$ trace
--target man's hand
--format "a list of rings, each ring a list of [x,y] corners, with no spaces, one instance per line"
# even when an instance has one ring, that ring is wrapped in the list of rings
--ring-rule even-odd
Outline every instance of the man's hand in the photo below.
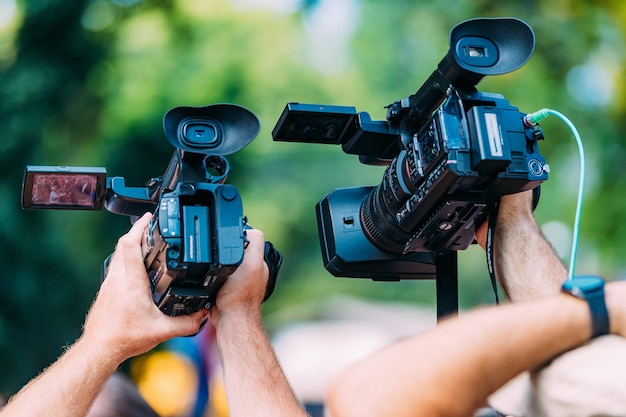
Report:
[[[142,238],[152,216],[148,213],[136,221],[130,231],[119,239],[104,281],[87,317],[82,338],[93,346],[111,353],[112,359],[122,362],[130,357],[144,353],[162,342],[174,337],[190,335],[197,332],[203,319],[208,314],[204,309],[189,315],[170,317],[161,312],[152,300],[149,281],[143,261],[141,246]]]
[[[129,232],[120,238],[108,269],[107,276],[87,316],[81,338],[64,353],[55,363],[16,394],[2,411],[2,416],[58,416],[75,417],[84,416],[106,381],[124,360],[143,353],[171,337],[188,335],[197,332],[208,311],[204,309],[187,316],[170,317],[160,311],[153,301],[148,278],[144,265],[141,248],[142,236],[151,218],[151,214],[146,214],[133,225]]]
[[[502,196],[500,200],[500,205],[498,217],[498,225],[502,224],[506,225],[512,222],[527,222],[535,224],[532,209],[532,190]],[[488,229],[488,222],[486,219],[478,228],[476,232],[476,241],[484,250],[486,247],[486,240]]]
[[[242,263],[232,275],[230,275],[218,293],[217,298],[210,311],[211,320],[216,327],[222,318],[232,313],[255,314],[260,314],[260,308],[264,296],[269,275],[269,269],[264,260],[264,235],[259,229],[250,229],[246,231],[249,244],[245,251],[245,255]]]
[[[217,299],[210,309],[210,318],[215,328],[216,339],[222,365],[224,383],[230,417],[306,417],[306,413],[295,396],[279,364],[262,324],[261,308],[269,277],[269,269],[264,259],[265,242],[263,233],[257,229],[251,229],[246,231],[249,242],[242,263],[233,274],[229,276],[217,295]]]
[[[532,206],[532,190],[501,196],[494,243],[494,264],[496,272],[496,276],[509,300],[518,301],[528,300],[558,293],[561,285],[567,276],[568,272],[553,248],[543,234],[533,215]],[[476,230],[476,240],[481,247],[486,248],[487,220]]]

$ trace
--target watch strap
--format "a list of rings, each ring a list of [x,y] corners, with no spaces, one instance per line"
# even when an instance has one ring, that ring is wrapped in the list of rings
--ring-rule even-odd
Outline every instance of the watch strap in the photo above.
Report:
[[[586,301],[590,310],[592,322],[592,339],[604,335],[609,334],[610,329],[609,316],[605,301],[604,285],[604,281],[601,277],[593,276],[583,276],[575,277],[563,283],[562,288],[563,291],[578,298]]]
[[[587,299],[591,314],[592,322],[592,338],[594,338],[609,334],[609,318],[604,295],[604,290],[599,294],[594,294]]]

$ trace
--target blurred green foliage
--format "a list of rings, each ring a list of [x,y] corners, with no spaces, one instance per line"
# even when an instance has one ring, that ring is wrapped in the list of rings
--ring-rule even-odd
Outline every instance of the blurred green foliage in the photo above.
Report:
[[[334,0],[295,2],[292,10],[280,12],[245,1],[210,0],[20,0],[13,20],[0,27],[0,193],[0,238],[3,242],[0,254],[0,393],[13,393],[60,354],[60,347],[79,337],[83,317],[98,289],[101,263],[130,225],[127,218],[106,212],[22,211],[20,205],[21,181],[25,164],[106,166],[110,176],[125,176],[129,185],[142,185],[147,179],[162,174],[173,151],[162,130],[162,116],[170,107],[228,102],[246,106],[262,120],[262,131],[255,141],[229,159],[234,169],[228,181],[239,188],[250,223],[264,232],[286,256],[279,284],[265,311],[269,312],[332,293],[348,293],[370,298],[434,304],[434,282],[377,283],[366,280],[332,278],[321,265],[314,204],[333,188],[378,184],[383,168],[363,165],[337,147],[272,142],[271,130],[288,101],[356,106],[382,121],[385,105],[416,92],[447,51],[449,28],[467,18],[513,16],[529,22],[538,40],[533,58],[515,73],[484,79],[478,89],[501,93],[524,112],[549,107],[567,114],[581,131],[586,147],[589,167],[578,271],[621,277],[626,266],[621,255],[626,247],[626,200],[620,196],[626,181],[625,99],[623,78],[626,4],[621,1],[581,2],[572,0],[508,2],[480,0],[433,1]],[[577,152],[569,131],[558,121],[549,119],[542,123],[547,139],[540,147],[552,166],[551,180],[544,184],[537,216],[541,223],[560,222],[571,229],[576,196]],[[493,300],[481,250],[472,248],[459,254],[460,300],[463,308]],[[3,10],[14,4],[11,0],[0,0]]]

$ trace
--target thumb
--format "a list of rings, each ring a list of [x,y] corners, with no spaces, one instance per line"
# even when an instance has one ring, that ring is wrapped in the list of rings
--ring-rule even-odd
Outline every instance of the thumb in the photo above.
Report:
[[[207,319],[209,312],[204,308],[187,315],[183,315],[174,317],[170,317],[169,321],[170,325],[169,338],[173,337],[188,336],[196,334]]]

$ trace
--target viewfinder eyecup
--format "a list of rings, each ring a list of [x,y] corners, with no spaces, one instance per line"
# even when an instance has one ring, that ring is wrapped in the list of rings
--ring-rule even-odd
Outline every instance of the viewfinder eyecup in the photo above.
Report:
[[[260,129],[260,123],[257,117],[251,112],[243,107],[232,104],[216,104],[202,107],[174,107],[166,113],[163,120],[164,131],[171,144],[177,148],[195,153],[219,156],[229,155],[238,151],[251,142],[257,135]]]
[[[481,75],[498,75],[514,71],[526,63],[533,53],[535,45],[535,36],[530,26],[521,20],[513,18],[480,18],[467,20],[456,25],[450,32],[450,48],[448,52],[448,61],[452,66],[456,66],[459,71],[468,71]]]

